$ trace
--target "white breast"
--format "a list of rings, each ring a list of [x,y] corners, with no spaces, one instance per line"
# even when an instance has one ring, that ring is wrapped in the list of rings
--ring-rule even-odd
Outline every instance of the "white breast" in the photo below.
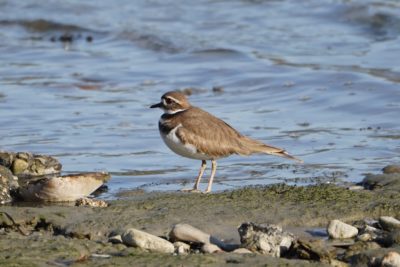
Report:
[[[167,146],[173,151],[177,154],[188,158],[202,160],[211,160],[211,158],[203,153],[199,153],[194,145],[188,144],[183,144],[180,140],[176,134],[177,130],[181,127],[182,127],[182,124],[179,124],[166,135],[162,133],[161,132],[161,136]]]

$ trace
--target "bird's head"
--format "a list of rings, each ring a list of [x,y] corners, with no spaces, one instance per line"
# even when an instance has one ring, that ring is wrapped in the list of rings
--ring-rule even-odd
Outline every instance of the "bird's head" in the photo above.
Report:
[[[165,113],[170,114],[172,114],[183,111],[187,109],[191,106],[185,95],[180,92],[176,91],[172,91],[165,93],[161,98],[161,102],[150,106],[150,108],[159,108],[163,109]]]

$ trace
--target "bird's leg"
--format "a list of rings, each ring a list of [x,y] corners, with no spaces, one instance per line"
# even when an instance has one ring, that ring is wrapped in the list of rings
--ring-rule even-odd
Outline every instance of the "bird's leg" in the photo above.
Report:
[[[202,162],[200,170],[197,178],[193,188],[191,189],[183,189],[180,191],[193,192],[201,192],[198,189],[200,182],[201,179],[205,170],[206,166],[206,161],[204,160],[202,160]]]
[[[206,166],[206,161],[204,160],[202,160],[202,162],[198,177],[197,176],[196,181],[193,189],[195,190],[199,190],[198,189],[200,182],[201,179],[205,170]]]
[[[211,174],[207,188],[205,192],[203,193],[207,193],[211,192],[211,189],[213,181],[216,171],[217,165],[216,160],[212,160],[212,169]]]

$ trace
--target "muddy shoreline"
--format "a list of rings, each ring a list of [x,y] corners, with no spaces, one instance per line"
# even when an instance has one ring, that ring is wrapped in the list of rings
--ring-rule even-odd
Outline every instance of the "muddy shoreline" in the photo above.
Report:
[[[261,187],[249,187],[237,190],[205,195],[174,192],[165,193],[153,192],[149,193],[141,190],[132,190],[121,193],[118,200],[110,201],[107,208],[76,207],[67,205],[32,204],[26,203],[12,206],[8,205],[0,207],[0,236],[0,266],[71,266],[79,263],[88,266],[111,265],[115,266],[140,265],[152,266],[167,265],[199,265],[218,266],[222,264],[242,265],[285,264],[292,266],[321,266],[321,262],[290,259],[274,258],[261,255],[235,255],[231,253],[205,254],[193,254],[181,256],[145,252],[139,249],[108,242],[108,237],[116,233],[120,233],[129,228],[140,229],[158,236],[166,236],[173,225],[179,223],[187,223],[215,236],[227,243],[237,244],[239,239],[237,228],[242,222],[271,223],[281,225],[284,229],[295,233],[298,237],[327,240],[327,236],[321,234],[331,219],[338,219],[350,223],[367,218],[376,219],[380,216],[400,217],[400,193],[397,176],[393,176],[391,182],[377,186],[372,190],[353,190],[333,185],[319,185],[304,187],[298,187],[281,184]],[[367,248],[357,253],[384,253],[388,248],[381,248],[372,252]],[[400,251],[399,245],[390,251]],[[9,214],[14,223],[4,215]],[[374,176],[370,180],[378,179]]]

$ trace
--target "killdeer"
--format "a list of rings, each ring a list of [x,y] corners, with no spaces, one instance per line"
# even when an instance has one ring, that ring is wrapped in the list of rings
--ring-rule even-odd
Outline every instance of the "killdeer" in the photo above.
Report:
[[[201,109],[191,105],[184,94],[176,91],[172,91],[164,94],[161,98],[161,102],[150,106],[150,108],[161,108],[164,112],[159,121],[159,128],[160,134],[163,140],[168,147],[177,154],[185,157],[202,161],[200,170],[193,188],[187,191],[199,191],[199,184],[205,169],[207,160],[211,160],[212,164],[212,169],[210,178],[205,193],[210,193],[217,166],[216,159],[227,157],[233,154],[244,155],[249,155],[255,153],[263,153],[282,157],[301,162],[301,160],[289,154],[283,149],[271,146],[245,136],[241,134],[224,121]]]

